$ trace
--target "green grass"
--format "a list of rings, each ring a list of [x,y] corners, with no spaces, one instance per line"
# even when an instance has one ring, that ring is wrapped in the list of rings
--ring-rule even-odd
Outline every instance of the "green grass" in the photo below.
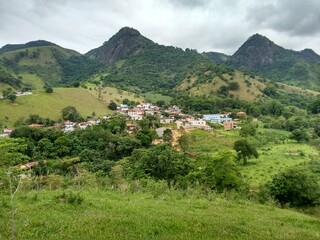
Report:
[[[139,102],[143,102],[144,98],[136,96],[134,93],[122,90],[112,87],[106,87],[98,86],[94,84],[90,83],[86,83],[87,89],[87,91],[98,99],[100,94],[100,97],[101,101],[108,105],[112,100],[118,104],[122,103],[123,100],[127,98],[131,101]]]
[[[258,188],[260,184],[266,183],[269,180],[276,174],[281,171],[289,167],[295,166],[309,161],[312,159],[317,158],[319,155],[316,149],[306,144],[290,143],[271,145],[259,149],[259,153],[260,155],[258,159],[250,159],[247,166],[242,166],[241,171],[244,178],[249,184],[253,188]]]
[[[270,129],[259,129],[256,137],[247,139],[253,144],[256,145],[259,153],[259,159],[249,159],[247,166],[240,165],[240,169],[245,181],[249,184],[251,189],[257,189],[260,184],[264,184],[279,172],[289,167],[298,165],[309,161],[319,156],[318,151],[308,144],[297,143],[287,140],[282,140],[288,138],[289,132]],[[189,150],[198,154],[213,154],[222,149],[232,149],[234,142],[240,139],[239,131],[224,131],[222,130],[210,132],[199,130],[194,130],[187,133],[190,138]]]
[[[142,95],[147,99],[145,100],[149,101],[153,103],[156,103],[158,101],[163,101],[167,104],[169,104],[172,99],[172,97],[163,95],[162,94],[154,93],[148,92],[150,93],[146,93]]]
[[[292,211],[279,209],[274,207],[254,204],[250,202],[230,200],[214,195],[210,200],[205,198],[198,198],[193,195],[182,196],[178,193],[165,194],[155,198],[150,194],[144,193],[123,193],[108,191],[83,191],[81,194],[84,200],[81,205],[75,205],[55,200],[56,196],[60,195],[62,191],[42,191],[25,193],[19,192],[16,197],[16,212],[15,221],[16,239],[79,239],[209,239],[320,239],[320,219]],[[10,211],[8,197],[2,197],[0,220],[0,239],[9,239],[9,221]]]
[[[23,73],[19,75],[22,77],[24,84],[30,85],[33,88],[31,89],[43,90],[44,83],[43,82],[36,74],[24,73]]]
[[[212,154],[216,153],[219,149],[225,148],[230,149],[233,145],[236,140],[241,139],[238,135],[238,131],[214,131],[210,132],[201,130],[192,130],[187,133],[190,139],[189,148],[190,151],[195,152],[199,154]]]
[[[31,114],[37,114],[43,117],[47,117],[54,120],[58,120],[61,115],[61,110],[65,107],[70,105],[76,107],[80,114],[85,117],[91,115],[94,111],[98,117],[111,112],[107,107],[107,105],[98,100],[98,99],[87,90],[80,88],[54,88],[54,92],[51,94],[47,94],[43,92],[36,93],[36,92],[31,95],[19,97],[17,98],[16,103],[12,104],[5,100],[0,101],[0,120],[6,125],[12,127],[15,121],[20,118],[27,118]],[[8,120],[5,119],[7,116]]]

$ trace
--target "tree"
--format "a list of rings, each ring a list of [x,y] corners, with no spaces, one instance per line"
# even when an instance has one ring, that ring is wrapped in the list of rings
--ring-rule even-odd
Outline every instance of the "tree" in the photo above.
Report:
[[[252,157],[258,158],[258,153],[255,147],[249,144],[246,139],[242,139],[237,141],[234,143],[234,149],[237,153],[237,157],[240,162],[241,158],[243,161],[243,165],[246,165],[247,163],[247,159],[251,158]]]
[[[274,176],[271,181],[266,185],[269,191],[271,196],[277,200],[281,205],[288,203],[293,206],[311,205],[319,203],[320,197],[320,185],[317,176],[306,169],[300,168],[291,168]]]
[[[137,133],[136,138],[141,141],[141,145],[145,147],[149,147],[151,144],[153,139],[153,135],[151,131],[149,130],[142,130]]]
[[[11,94],[13,90],[11,89],[13,88],[6,88],[8,89],[4,89],[2,92],[3,98],[5,98],[10,94]]]
[[[212,156],[202,159],[200,166],[197,169],[199,170],[195,174],[199,176],[200,183],[203,184],[211,189],[214,189],[219,192],[223,192],[225,190],[239,190],[243,183],[239,168],[235,161],[235,155],[230,151],[220,151],[220,152]]]
[[[228,89],[231,90],[238,90],[240,87],[239,83],[234,81],[232,83],[231,81],[228,85]]]
[[[50,86],[46,86],[45,88],[45,92],[48,93],[53,93],[53,88]]]
[[[309,108],[313,114],[315,114],[320,113],[320,98],[318,98],[312,102],[309,107]]]
[[[190,171],[191,167],[189,159],[183,154],[176,151],[168,144],[160,144],[148,149],[135,149],[132,154],[128,159],[129,163],[127,167],[130,175],[134,178],[143,178],[147,176],[151,177],[156,180],[166,180],[169,187],[173,183],[177,183],[181,178],[187,175]]]
[[[218,90],[218,94],[225,96],[229,95],[228,94],[229,88],[226,86],[221,86]]]
[[[75,107],[71,106],[69,106],[62,109],[61,114],[61,116],[63,120],[67,120],[75,122],[82,120],[82,118]]]
[[[293,130],[291,134],[290,138],[295,140],[299,142],[305,141],[309,141],[310,139],[310,133],[307,131],[308,130],[302,127],[299,128],[294,130]]]
[[[256,128],[255,125],[251,124],[245,124],[247,125],[243,125],[240,130],[239,135],[240,133],[240,136],[244,137],[251,136],[255,136],[256,132]]]
[[[117,104],[114,102],[112,100],[108,106],[109,109],[112,110],[116,110],[117,108]]]
[[[8,95],[7,96],[7,97],[10,101],[11,102],[13,103],[13,101],[14,103],[17,97],[15,94],[11,93]]]
[[[166,142],[171,142],[172,140],[172,133],[171,129],[165,129],[163,133],[163,135],[162,139]]]

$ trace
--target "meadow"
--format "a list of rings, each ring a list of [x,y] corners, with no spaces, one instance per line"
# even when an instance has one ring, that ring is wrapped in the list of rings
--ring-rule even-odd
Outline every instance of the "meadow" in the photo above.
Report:
[[[60,118],[62,109],[68,106],[74,106],[80,113],[83,117],[91,116],[94,111],[97,116],[102,116],[111,112],[106,105],[101,102],[94,96],[84,89],[80,88],[54,88],[53,93],[49,94],[42,92],[35,92],[31,95],[23,96],[17,98],[15,103],[10,103],[9,101],[5,100],[0,101],[0,121],[9,127],[13,127],[14,122],[20,118],[27,118],[31,114],[36,114],[42,117],[47,117],[54,120],[58,120]]]
[[[263,184],[270,180],[277,173],[289,167],[300,165],[319,157],[318,151],[313,147],[305,143],[297,143],[294,141],[287,139],[288,135],[288,132],[277,130],[272,130],[259,128],[259,131],[255,137],[248,138],[249,142],[258,145],[257,149],[259,153],[259,159],[252,158],[248,160],[248,164],[244,166],[240,164],[240,170],[245,181],[249,184],[251,189],[255,190],[259,189],[259,185]],[[223,131],[223,130],[208,132],[200,130],[189,131],[188,135],[190,140],[189,150],[198,154],[203,154],[212,155],[222,149],[232,149],[234,142],[240,139],[239,132],[238,130],[232,131]]]
[[[16,210],[15,221],[15,233],[16,239],[108,239],[273,239],[319,239],[320,219],[300,213],[271,206],[255,204],[246,200],[228,199],[219,195],[200,196],[201,194],[166,190],[160,194],[137,192],[133,193],[107,190],[90,190],[74,191],[70,190],[43,190],[27,192],[17,192],[15,203]],[[0,239],[8,239],[10,234],[9,228],[10,210],[8,196],[1,195]],[[82,201],[65,201],[65,196],[76,196]]]

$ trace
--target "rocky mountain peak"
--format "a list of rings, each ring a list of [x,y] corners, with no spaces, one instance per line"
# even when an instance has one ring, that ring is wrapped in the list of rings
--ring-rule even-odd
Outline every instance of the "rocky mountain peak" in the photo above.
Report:
[[[153,42],[143,36],[135,29],[128,27],[123,27],[114,35],[100,47],[92,50],[85,55],[89,56],[91,58],[95,58],[101,62],[101,63],[108,64],[115,62],[119,60],[127,57],[131,55],[136,55],[145,48],[149,44]]]

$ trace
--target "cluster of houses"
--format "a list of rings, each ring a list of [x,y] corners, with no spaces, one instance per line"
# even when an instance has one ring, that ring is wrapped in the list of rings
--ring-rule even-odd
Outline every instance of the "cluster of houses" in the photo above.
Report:
[[[176,124],[178,129],[182,128],[187,129],[199,129],[210,130],[211,128],[208,124],[208,122],[220,124],[224,126],[224,130],[229,130],[236,129],[238,120],[230,117],[231,113],[213,114],[206,114],[201,117],[199,117],[187,114],[183,114],[180,108],[175,105],[171,106],[164,110],[160,111],[160,107],[153,105],[149,103],[143,103],[135,106],[136,107],[131,108],[127,105],[123,104],[120,104],[117,109],[117,112],[125,116],[131,120],[136,121],[142,120],[145,116],[150,115],[158,115],[160,119],[160,123],[165,124]],[[83,129],[100,123],[101,119],[97,118],[93,119],[93,118],[85,122],[78,122],[64,121],[62,128],[63,132],[70,132],[76,129]],[[0,132],[0,137],[5,137],[10,135],[13,130],[6,128],[1,134]],[[134,131],[136,124],[132,123],[127,123],[127,129],[129,133]],[[245,117],[247,116],[245,112],[237,112],[237,118]],[[43,127],[43,124],[32,124],[28,127]],[[105,116],[101,118],[106,120],[110,118],[110,116]]]
[[[63,131],[66,132],[70,132],[75,130],[76,129],[86,129],[87,127],[99,124],[102,121],[98,118],[91,118],[93,119],[88,119],[88,121],[84,122],[73,122],[68,120],[63,122]],[[109,118],[108,116],[104,116],[103,119],[107,119]]]
[[[225,130],[231,130],[237,128],[237,119],[232,119],[230,116],[231,113],[215,114],[211,114],[205,115],[201,118],[191,115],[187,114],[183,114],[180,108],[175,105],[171,106],[165,110],[160,111],[160,107],[153,105],[149,103],[143,103],[131,108],[127,105],[122,104],[117,108],[117,112],[126,116],[130,119],[136,121],[142,120],[144,116],[151,115],[158,115],[160,118],[160,123],[165,124],[170,124],[174,123],[177,124],[177,128],[181,127],[185,129],[199,128],[200,129],[209,130],[212,128],[206,124],[210,122],[221,124],[223,124]],[[238,112],[236,117],[246,117],[246,113],[242,112]]]

